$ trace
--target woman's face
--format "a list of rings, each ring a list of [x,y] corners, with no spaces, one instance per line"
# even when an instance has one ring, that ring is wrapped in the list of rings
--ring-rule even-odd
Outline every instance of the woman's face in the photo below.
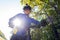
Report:
[[[31,11],[32,10],[28,10],[26,9],[25,8],[24,13],[29,15]]]

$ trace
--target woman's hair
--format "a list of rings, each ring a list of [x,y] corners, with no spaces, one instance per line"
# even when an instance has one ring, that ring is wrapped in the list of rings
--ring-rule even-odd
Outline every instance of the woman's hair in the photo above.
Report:
[[[28,9],[26,10],[31,10],[31,8],[27,3],[26,6],[23,7],[23,10]]]

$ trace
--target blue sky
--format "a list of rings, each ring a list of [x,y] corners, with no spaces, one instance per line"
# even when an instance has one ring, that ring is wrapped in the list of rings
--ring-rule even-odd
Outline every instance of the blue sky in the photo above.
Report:
[[[5,35],[8,39],[9,40],[9,39],[11,35],[11,31],[12,29],[8,27],[8,23],[9,19],[10,18],[17,14],[22,12],[22,6],[20,4],[20,0],[0,0],[0,29]]]

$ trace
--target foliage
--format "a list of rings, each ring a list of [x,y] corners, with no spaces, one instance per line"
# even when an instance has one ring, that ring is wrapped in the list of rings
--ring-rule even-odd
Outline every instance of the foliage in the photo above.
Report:
[[[0,30],[0,39],[2,40],[6,40],[5,36]]]
[[[56,27],[57,28],[58,33],[60,33],[60,28],[59,27],[60,26],[60,12],[59,11],[60,11],[60,0],[21,0],[20,2],[21,2],[21,4],[25,5],[26,4],[30,5],[32,7],[32,14],[31,14],[31,17],[35,18],[36,20],[40,21],[44,19],[47,19],[48,17],[52,17],[53,18],[53,24],[52,25],[54,25],[54,27]],[[46,25],[45,27],[42,27],[42,28],[34,28],[33,30],[35,30],[31,32],[32,40],[58,40],[55,38],[56,35],[55,34],[54,30],[53,30],[53,27],[51,26],[50,21],[48,25]],[[51,21],[51,20],[50,20]],[[59,29],[58,29],[59,28]],[[32,29],[31,30],[32,30]]]

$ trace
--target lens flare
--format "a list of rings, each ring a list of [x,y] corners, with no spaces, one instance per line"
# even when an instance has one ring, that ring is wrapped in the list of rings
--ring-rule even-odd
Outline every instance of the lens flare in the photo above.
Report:
[[[13,23],[14,27],[18,27],[23,28],[23,20],[18,18],[15,18],[13,21]]]

